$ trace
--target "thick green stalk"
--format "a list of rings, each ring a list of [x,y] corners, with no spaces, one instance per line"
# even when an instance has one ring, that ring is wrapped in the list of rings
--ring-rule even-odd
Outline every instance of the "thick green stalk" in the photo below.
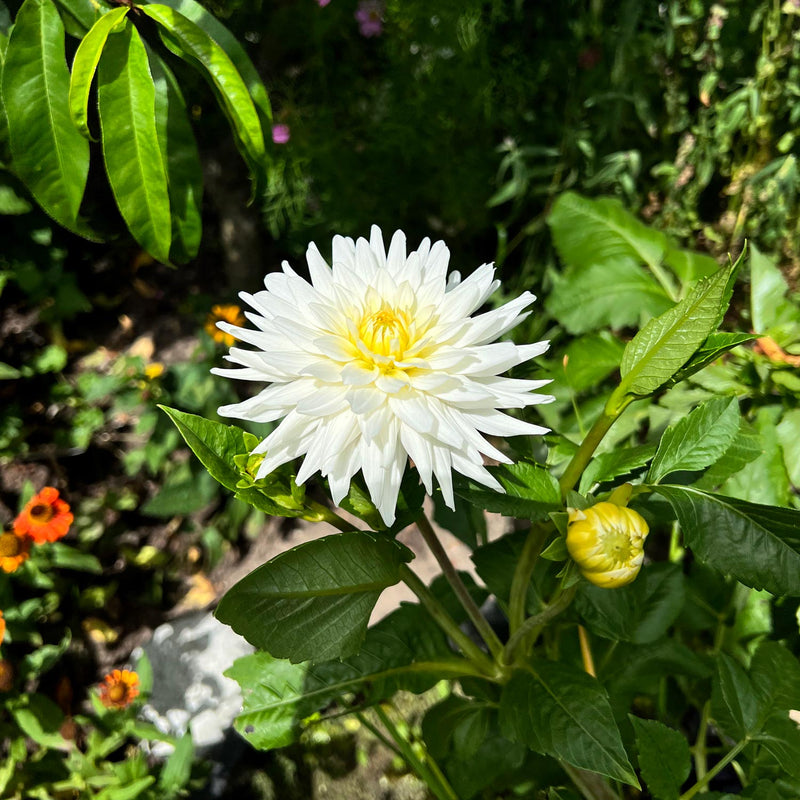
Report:
[[[416,753],[412,744],[401,733],[381,706],[377,705],[374,710],[381,722],[397,745],[403,757],[409,765],[425,783],[438,800],[460,800],[438,766],[427,751],[421,756]]]
[[[509,607],[509,620],[510,630],[512,634],[523,624],[525,618],[527,591],[536,562],[541,551],[550,526],[539,524],[533,524],[530,529],[515,569],[510,592]]]
[[[357,529],[356,526],[341,517],[329,508],[316,501],[309,499],[305,499],[305,506],[314,514],[303,516],[304,519],[316,522],[321,521],[327,522],[343,532],[349,532]]]
[[[600,442],[618,417],[620,413],[612,414],[604,412],[596,421],[583,441],[564,472],[559,482],[563,497],[576,485]]]
[[[718,762],[708,770],[708,772],[689,789],[680,796],[679,800],[689,800],[707,787],[711,780],[731,762],[735,759],[744,748],[750,743],[750,737],[745,737]]]
[[[431,551],[442,569],[443,573],[474,626],[486,644],[495,659],[498,659],[503,648],[502,644],[474,601],[448,556],[426,516],[422,513],[416,521],[417,526]]]
[[[577,584],[575,584],[554,598],[540,613],[526,619],[510,638],[505,646],[501,656],[501,664],[507,665],[513,663],[517,650],[526,640],[529,636],[538,631],[551,620],[565,610],[571,603],[577,588]]]
[[[488,677],[494,676],[497,672],[497,668],[493,661],[461,630],[455,621],[422,581],[407,565],[403,564],[399,567],[401,579],[414,593],[439,626],[455,643],[466,658],[474,664],[484,674]]]

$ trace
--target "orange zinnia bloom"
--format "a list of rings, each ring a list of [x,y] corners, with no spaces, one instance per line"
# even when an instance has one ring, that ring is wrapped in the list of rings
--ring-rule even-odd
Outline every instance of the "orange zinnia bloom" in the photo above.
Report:
[[[222,321],[230,323],[239,326],[243,325],[245,320],[240,307],[234,304],[229,304],[225,305],[214,305],[211,310],[204,327],[206,332],[211,336],[214,341],[229,347],[235,343],[235,339],[232,335],[217,328],[217,322]]]
[[[73,515],[70,511],[70,507],[64,500],[60,499],[58,490],[52,487],[45,487],[30,500],[14,521],[14,531],[19,535],[28,535],[37,544],[56,541],[66,535],[73,520]]]
[[[7,573],[13,573],[29,556],[31,541],[26,535],[19,535],[11,531],[0,533],[0,569]]]
[[[99,697],[102,704],[108,708],[122,709],[130,705],[139,693],[138,687],[139,681],[137,673],[133,671],[115,669],[104,677],[99,687]]]

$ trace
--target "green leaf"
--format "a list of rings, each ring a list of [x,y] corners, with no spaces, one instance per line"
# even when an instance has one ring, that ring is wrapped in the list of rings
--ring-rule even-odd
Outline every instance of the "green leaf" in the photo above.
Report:
[[[800,511],[756,504],[724,496],[707,494],[692,487],[674,486],[657,486],[652,489],[665,497],[671,504],[680,523],[686,544],[700,560],[754,588],[766,589],[775,595],[800,596]]]
[[[218,494],[218,485],[208,473],[202,472],[198,475],[187,464],[168,476],[156,494],[141,507],[141,513],[150,516],[170,518],[174,516],[185,516],[206,507],[215,500]]]
[[[757,741],[770,753],[784,771],[796,778],[800,778],[800,729],[795,721],[787,715],[776,715],[771,717],[757,737]]]
[[[684,366],[677,372],[664,384],[665,388],[671,387],[694,374],[718,359],[722,355],[737,346],[756,339],[757,335],[737,332],[733,333],[717,331],[711,334]]]
[[[503,735],[512,740],[525,744],[533,750],[565,761],[573,766],[602,774],[639,788],[638,781],[624,749],[605,690],[595,678],[567,664],[535,659],[523,670],[517,671],[503,689],[500,702],[500,724]]]
[[[244,80],[223,48],[204,30],[185,16],[166,5],[151,4],[140,6],[141,11],[156,21],[161,27],[165,39],[173,43],[207,76],[218,93],[223,109],[228,117],[241,152],[257,179],[262,173],[266,158],[265,144],[259,116]]]
[[[88,102],[92,84],[103,49],[110,33],[118,30],[129,10],[127,7],[118,7],[101,16],[81,41],[74,56],[68,94],[69,110],[72,121],[84,137],[92,141],[97,141],[91,134],[88,121]]]
[[[647,323],[627,346],[623,355],[621,366],[622,379],[618,392],[644,396],[652,393],[670,379],[692,356],[717,326],[723,301],[734,269],[722,269],[710,277],[699,281],[687,296],[670,310]]]
[[[41,694],[24,694],[10,702],[6,706],[17,724],[27,736],[42,747],[60,750],[69,750],[73,746],[59,732],[64,720],[64,716],[60,709],[53,701]]]
[[[364,638],[370,613],[382,590],[400,580],[399,566],[414,557],[407,547],[383,536],[362,532],[348,532],[337,534],[306,543],[280,554],[248,575],[225,594],[216,611],[216,616],[246,638],[250,643],[278,658],[287,658],[295,663],[307,660],[317,662],[349,656],[357,652]]]
[[[664,263],[670,267],[680,279],[682,283],[687,284],[708,276],[716,272],[719,266],[715,259],[710,256],[682,249],[670,247],[664,258]]]
[[[149,51],[151,68],[155,87],[155,118],[159,144],[167,171],[170,210],[172,217],[172,241],[170,256],[172,263],[184,263],[195,257],[199,248],[202,230],[201,209],[203,189],[202,168],[196,142],[188,118],[185,102],[175,77],[162,60],[153,52]]]
[[[607,327],[617,329],[638,324],[643,317],[647,318],[663,313],[672,305],[671,300],[664,290],[635,262],[629,259],[621,259],[608,262],[595,263],[584,269],[573,269],[561,278],[555,276],[553,289],[546,302],[547,311],[573,335]]]
[[[649,644],[662,637],[681,612],[685,598],[685,580],[680,567],[674,564],[661,563],[645,566],[635,581],[629,585],[613,590],[604,589],[585,582],[580,585],[575,604],[576,609],[592,632],[609,639],[631,642],[635,644]]]
[[[92,554],[82,552],[59,541],[40,548],[46,556],[49,564],[54,567],[98,574],[102,574],[102,566],[99,560]]]
[[[796,408],[784,413],[780,422],[774,430],[782,450],[786,469],[793,487],[800,488],[800,409]]]
[[[691,756],[688,743],[682,734],[655,720],[645,720],[629,715],[634,728],[642,778],[651,794],[657,800],[678,800],[681,786],[689,776],[691,769]]]
[[[262,126],[272,121],[272,111],[266,88],[246,52],[235,36],[215,17],[200,4],[192,0],[167,0],[163,4],[173,9],[194,23],[211,36],[216,43],[220,45],[233,63],[246,84],[252,99],[261,116]]]
[[[422,723],[422,734],[434,759],[442,759],[453,753],[460,759],[468,759],[474,756],[485,739],[489,729],[491,710],[484,704],[456,695],[450,696],[428,709]]]
[[[106,10],[93,0],[55,0],[61,10],[61,15],[67,28],[67,33],[80,39],[94,25],[100,14]]]
[[[764,452],[758,432],[748,422],[741,422],[739,431],[731,444],[720,459],[706,471],[702,477],[694,483],[695,488],[703,490],[711,490],[719,488],[733,475],[742,470],[745,466],[759,457]]]
[[[342,662],[332,661],[313,666],[307,663],[293,664],[261,652],[237,660],[225,674],[240,684],[243,696],[243,709],[234,726],[254,746],[264,750],[284,746],[295,740],[303,719],[326,707],[334,700],[345,702],[348,707],[360,707],[378,702],[401,689],[416,692],[425,691],[445,675],[456,676],[463,673],[464,661],[454,657],[443,634],[419,605],[404,605],[369,629],[359,653]]]
[[[772,329],[788,323],[797,323],[800,313],[800,309],[787,298],[788,286],[780,270],[769,257],[761,253],[756,246],[750,243],[751,305],[751,316],[753,327],[758,334],[763,335]]]
[[[590,462],[582,476],[580,486],[580,492],[588,492],[594,483],[610,481],[617,477],[627,474],[646,465],[653,456],[656,450],[655,445],[642,445],[629,448],[620,448],[595,456]]]
[[[191,774],[194,751],[191,733],[186,732],[178,741],[173,752],[168,759],[162,770],[158,780],[158,789],[162,796],[172,797],[187,786]]]
[[[607,331],[597,334],[587,335],[573,341],[566,350],[564,370],[567,384],[576,392],[582,392],[589,389],[595,389],[604,379],[618,368],[624,348],[624,344]]]
[[[245,432],[236,426],[229,426],[206,419],[197,415],[187,413],[162,405],[158,405],[175,424],[185,441],[215,480],[231,491],[235,491],[242,475],[234,466],[234,457],[249,452],[244,440]]]
[[[664,234],[645,225],[626,210],[618,200],[609,198],[589,199],[572,192],[565,192],[557,199],[547,220],[560,258],[567,264],[579,267],[587,267],[593,264],[609,265],[618,261],[627,261],[643,262],[651,266],[660,264],[667,248],[667,240]]]
[[[65,31],[57,10],[50,0],[25,0],[17,15],[9,41],[3,70],[2,95],[7,117],[13,171],[20,178],[43,209],[57,222],[72,231],[88,238],[96,238],[78,215],[88,175],[89,165],[89,145],[74,126],[69,116],[68,101],[69,75],[65,55]]]
[[[514,464],[488,468],[491,473],[506,490],[506,494],[501,494],[474,482],[454,476],[456,493],[473,504],[490,511],[509,516],[539,520],[547,518],[549,512],[562,509],[562,503],[558,483],[547,469],[527,461]]]
[[[735,397],[717,397],[703,404],[667,428],[661,439],[647,477],[648,482],[656,483],[672,472],[699,470],[709,466],[721,457],[733,442],[739,429],[740,421],[738,402]]]
[[[108,177],[119,209],[131,233],[138,243],[157,260],[168,264],[171,239],[171,222],[166,170],[159,145],[155,119],[155,91],[145,48],[137,29],[127,21],[124,30],[110,35],[100,58],[98,74],[98,97],[104,158]]]

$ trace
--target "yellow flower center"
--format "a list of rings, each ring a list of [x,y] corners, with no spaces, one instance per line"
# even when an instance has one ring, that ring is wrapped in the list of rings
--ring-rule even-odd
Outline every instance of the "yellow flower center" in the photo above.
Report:
[[[111,701],[115,702],[119,702],[125,699],[127,694],[127,687],[123,684],[119,683],[110,687],[108,691],[108,696]]]
[[[410,339],[408,318],[405,312],[396,310],[388,307],[383,307],[379,311],[366,315],[362,320],[358,328],[359,337],[363,343],[373,354],[398,360],[402,360],[404,352],[408,347]]]
[[[37,524],[47,524],[52,518],[54,516],[55,510],[52,505],[39,503],[32,507],[29,512],[29,516],[32,521]]]
[[[601,548],[610,562],[615,565],[626,565],[636,555],[636,551],[632,543],[630,534],[627,530],[615,527],[601,532],[602,542]]]
[[[0,535],[0,557],[14,557],[18,555],[20,551],[20,540],[15,534],[6,532]]]

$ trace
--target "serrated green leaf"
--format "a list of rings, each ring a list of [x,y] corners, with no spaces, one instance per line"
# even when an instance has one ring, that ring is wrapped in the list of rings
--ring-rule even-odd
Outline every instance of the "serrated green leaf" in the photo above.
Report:
[[[145,250],[161,262],[168,263],[171,243],[171,221],[166,169],[159,145],[155,119],[155,89],[144,44],[136,28],[126,20],[124,29],[109,36],[99,62],[98,75],[98,97],[104,158],[108,177],[117,205],[132,235]]]
[[[667,248],[667,239],[663,233],[647,226],[627,211],[618,200],[609,198],[589,199],[572,192],[564,192],[555,202],[547,220],[560,258],[567,264],[579,267],[587,267],[593,264],[610,264],[620,260],[631,260],[645,263],[651,266],[660,264]]]
[[[240,684],[243,696],[243,709],[234,726],[255,747],[266,749],[284,746],[295,740],[302,720],[344,696],[358,694],[358,708],[383,700],[399,689],[416,692],[425,691],[444,675],[469,674],[470,666],[460,659],[455,659],[442,633],[420,606],[404,605],[369,630],[358,654],[344,661],[326,662],[315,666],[308,663],[294,664],[262,652],[238,659],[225,674]]]
[[[656,800],[677,800],[680,795],[680,788],[689,776],[691,769],[691,755],[688,743],[681,733],[655,720],[645,720],[629,715],[635,733],[641,773],[648,790]]]
[[[546,302],[547,311],[573,335],[608,327],[615,329],[639,324],[641,320],[663,313],[673,304],[665,291],[634,260],[620,259],[609,262],[594,263],[586,268],[570,270],[565,276],[555,279],[553,288]]]
[[[754,330],[759,334],[763,335],[771,329],[787,323],[797,322],[800,315],[800,309],[787,298],[788,286],[780,270],[769,257],[761,253],[756,246],[750,243],[750,263],[751,285],[750,299],[751,305],[751,317]]]
[[[719,397],[706,402],[667,428],[661,439],[647,477],[648,482],[656,483],[671,473],[683,470],[699,470],[708,467],[721,457],[733,442],[739,429],[740,421],[738,402],[735,397]]]
[[[490,725],[490,716],[492,712],[485,704],[455,695],[451,695],[444,700],[431,707],[426,713],[422,723],[423,736],[434,759],[443,759],[451,754],[460,759],[468,759],[474,756],[485,739]]]
[[[707,494],[693,487],[673,486],[654,486],[653,490],[665,497],[671,504],[681,525],[686,544],[698,558],[725,574],[729,574],[749,586],[760,589],[766,589],[775,595],[800,596],[800,511],[761,505],[723,496]]]
[[[645,466],[655,453],[656,449],[655,445],[641,445],[636,447],[615,449],[594,457],[587,467],[582,476],[580,486],[580,492],[588,492],[592,485],[597,482],[609,481]]]
[[[308,660],[316,663],[330,659],[347,657],[357,652],[364,638],[370,613],[383,589],[400,581],[399,566],[413,558],[412,552],[398,542],[380,535],[354,531],[326,537],[306,543],[280,554],[248,575],[225,594],[216,611],[216,616],[246,638],[250,643],[278,658],[287,658],[295,663]]]
[[[244,80],[223,48],[205,31],[195,23],[167,5],[149,4],[140,7],[141,11],[156,21],[161,28],[162,37],[169,40],[197,66],[209,79],[217,92],[224,110],[231,124],[241,152],[257,179],[262,175],[266,157],[264,138],[259,116]]]
[[[741,470],[748,464],[756,459],[764,452],[758,432],[749,423],[742,421],[739,431],[731,444],[720,459],[706,471],[702,478],[693,484],[697,488],[706,491],[716,489],[723,485],[727,479]]]
[[[732,269],[721,269],[711,277],[701,280],[683,300],[667,312],[647,323],[626,347],[621,364],[621,383],[618,392],[645,396],[655,391],[671,378],[693,355],[717,326],[724,298],[729,287]]]
[[[753,340],[757,338],[755,334],[722,332],[718,331],[711,334],[681,369],[677,372],[664,384],[664,388],[668,388],[686,379],[718,359],[722,355],[735,347]]]
[[[787,715],[781,715],[775,714],[767,723],[757,737],[757,741],[769,752],[778,763],[780,767],[795,778],[800,778],[800,729],[795,721]]]
[[[82,135],[92,141],[97,141],[91,134],[88,119],[88,102],[94,76],[109,34],[123,24],[124,19],[130,9],[126,7],[118,7],[101,16],[81,41],[74,56],[69,86],[68,100],[71,119]]]
[[[96,238],[78,215],[88,175],[89,165],[89,145],[73,125],[69,117],[68,100],[69,75],[65,54],[65,31],[57,10],[50,0],[25,0],[18,13],[8,44],[3,72],[2,95],[7,116],[9,140],[12,157],[12,168],[44,210],[57,222],[72,231],[88,238]]]
[[[539,520],[547,518],[548,513],[563,508],[558,483],[548,470],[538,465],[528,462],[519,462],[514,464],[488,468],[492,474],[506,490],[506,494],[501,494],[474,482],[454,476],[455,491],[460,496],[474,504],[489,511],[511,516]]]
[[[591,631],[606,638],[640,644],[651,643],[662,637],[681,612],[685,598],[685,580],[679,565],[662,563],[645,566],[633,583],[612,591],[594,586],[586,582],[580,585],[574,606]]]
[[[689,284],[701,278],[707,277],[717,271],[719,266],[715,259],[707,255],[677,248],[669,247],[663,262],[671,268],[684,284]]]
[[[525,744],[535,751],[561,759],[576,767],[599,773],[639,788],[639,783],[626,754],[605,690],[597,680],[567,664],[535,659],[523,670],[517,671],[503,689],[500,702],[500,728],[506,738]]]
[[[150,62],[155,90],[155,120],[162,157],[166,167],[172,230],[170,257],[171,263],[182,264],[195,257],[199,248],[202,231],[201,208],[203,191],[202,168],[195,138],[192,131],[183,97],[175,77],[163,61],[150,50]]]

